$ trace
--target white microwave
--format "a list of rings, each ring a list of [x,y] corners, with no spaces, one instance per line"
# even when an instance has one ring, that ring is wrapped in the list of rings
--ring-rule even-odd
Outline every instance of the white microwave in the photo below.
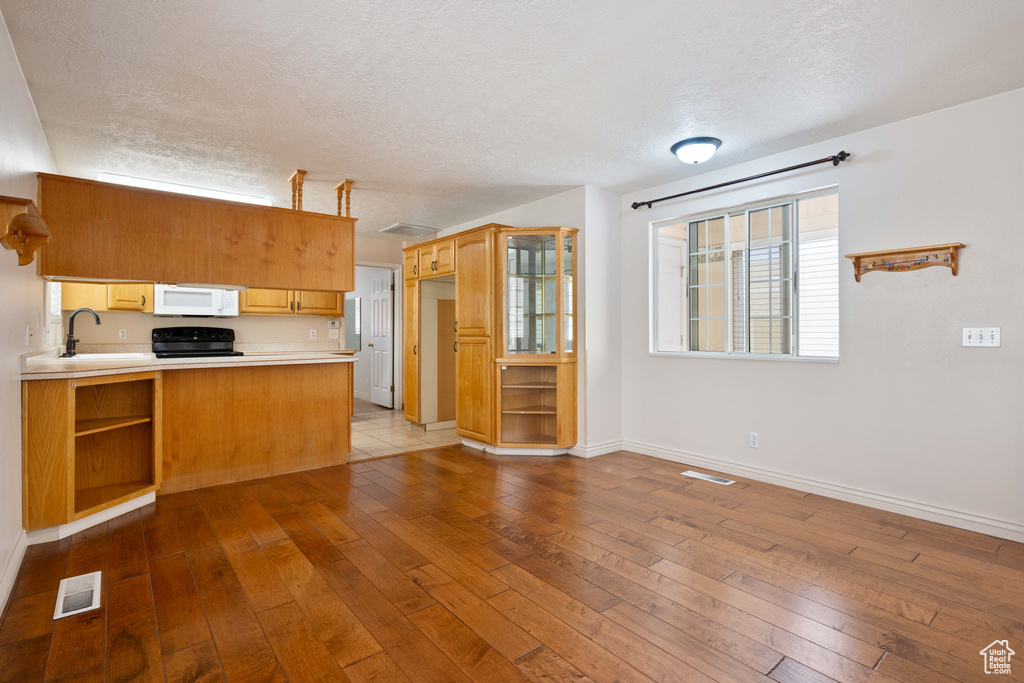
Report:
[[[190,287],[185,286],[156,284],[154,288],[154,315],[173,316],[231,317],[239,315],[238,291],[225,289]]]

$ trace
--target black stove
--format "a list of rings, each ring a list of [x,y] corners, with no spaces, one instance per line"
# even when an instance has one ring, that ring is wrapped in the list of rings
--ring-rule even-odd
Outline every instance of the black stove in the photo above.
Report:
[[[152,333],[152,349],[157,358],[184,358],[207,357],[242,356],[242,352],[234,351],[233,346],[235,338],[233,329],[204,327],[155,328]]]

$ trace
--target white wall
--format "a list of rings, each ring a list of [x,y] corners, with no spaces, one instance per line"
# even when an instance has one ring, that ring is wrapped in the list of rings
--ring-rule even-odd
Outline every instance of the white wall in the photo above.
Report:
[[[0,429],[0,612],[4,607],[24,549],[21,507],[21,434],[19,417],[21,412],[20,355],[42,349],[43,297],[42,280],[35,275],[35,265],[18,267],[16,253],[0,248],[0,414],[5,416]],[[36,171],[55,172],[55,166],[4,22],[0,15],[0,157],[0,195],[36,199]],[[30,346],[25,345],[25,327],[28,323],[37,332]]]
[[[405,243],[401,240],[396,238],[376,237],[356,235],[354,252],[356,263],[373,264],[401,264],[403,256],[402,249]]]
[[[626,448],[707,464],[764,479],[778,476],[791,485],[829,491],[833,495],[1024,540],[1024,419],[1024,319],[1023,232],[1016,202],[1024,185],[1024,90],[1019,90],[622,197],[622,264],[623,430]],[[869,273],[856,283],[848,259],[840,263],[840,359],[838,364],[657,357],[648,354],[650,295],[649,223],[726,207],[835,184],[840,186],[840,254],[963,241],[959,277],[939,266],[902,274]],[[844,148],[855,156],[838,168],[826,165],[633,211],[629,204],[835,154]],[[960,327],[967,325],[1002,327],[1003,348],[962,348]],[[748,432],[760,432],[761,449],[748,448]]]

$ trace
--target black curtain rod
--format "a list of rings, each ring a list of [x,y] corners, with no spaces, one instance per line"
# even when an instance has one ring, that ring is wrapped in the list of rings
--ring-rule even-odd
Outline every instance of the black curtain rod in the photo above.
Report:
[[[635,210],[643,206],[651,208],[653,204],[703,192],[753,180],[799,169],[823,163],[830,162],[835,166],[850,158],[851,154],[841,150],[838,154],[809,162],[763,173],[735,180],[652,200],[634,202],[631,206]]]

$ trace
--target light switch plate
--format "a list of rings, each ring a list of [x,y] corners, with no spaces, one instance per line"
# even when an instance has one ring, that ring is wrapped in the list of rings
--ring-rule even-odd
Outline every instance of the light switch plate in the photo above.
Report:
[[[962,346],[1001,347],[1001,327],[962,327]]]
[[[327,323],[328,328],[331,329],[336,329],[340,328],[340,321],[336,320],[329,320]]]

